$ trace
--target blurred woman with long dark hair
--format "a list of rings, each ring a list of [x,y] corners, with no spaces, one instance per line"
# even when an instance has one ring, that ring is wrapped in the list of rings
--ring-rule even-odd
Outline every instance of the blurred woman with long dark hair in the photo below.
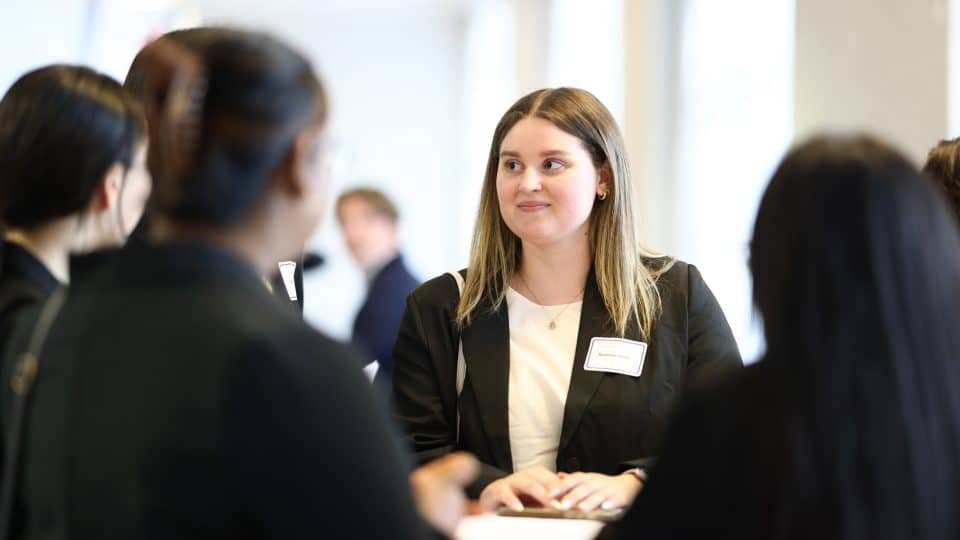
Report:
[[[16,312],[45,299],[59,286],[70,282],[68,261],[71,254],[122,244],[139,220],[152,184],[146,167],[147,135],[142,108],[132,95],[111,78],[82,66],[50,65],[29,72],[17,80],[0,100],[0,228],[5,229],[0,257],[0,327],[7,327]]]
[[[959,537],[960,487],[960,240],[944,201],[910,163],[895,150],[871,137],[816,138],[791,151],[779,166],[762,199],[750,245],[754,301],[762,318],[767,346],[765,357],[726,385],[706,391],[683,406],[647,486],[623,521],[605,530],[601,537],[819,539],[867,540],[881,538],[942,539]]]

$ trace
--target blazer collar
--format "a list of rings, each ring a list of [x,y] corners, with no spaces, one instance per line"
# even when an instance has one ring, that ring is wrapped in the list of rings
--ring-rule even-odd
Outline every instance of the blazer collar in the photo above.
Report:
[[[7,278],[18,276],[29,281],[34,286],[45,295],[49,295],[58,288],[61,284],[42,262],[32,253],[22,246],[13,242],[3,241],[0,250],[0,276]]]
[[[154,286],[159,283],[174,282],[184,284],[196,284],[229,279],[252,289],[268,293],[262,279],[248,263],[224,249],[211,244],[182,242],[135,244],[119,248],[94,251],[88,254],[72,256],[70,262],[71,281],[78,285],[95,276],[102,278],[109,274],[127,286],[142,286],[144,279]]]
[[[492,312],[490,302],[484,299],[473,322],[463,330],[461,335],[467,378],[474,393],[485,434],[489,440],[496,466],[505,471],[512,471],[512,456],[510,451],[508,413],[509,360],[510,351],[508,311],[506,302],[502,303],[498,310]]]

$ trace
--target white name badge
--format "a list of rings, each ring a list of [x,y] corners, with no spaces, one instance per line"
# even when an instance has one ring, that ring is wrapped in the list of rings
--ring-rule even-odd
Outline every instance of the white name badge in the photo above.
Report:
[[[378,361],[375,360],[363,367],[363,371],[366,376],[371,383],[373,382],[378,371],[380,366]]]
[[[584,370],[615,373],[638,377],[642,374],[647,344],[643,342],[617,338],[608,338],[594,337],[591,341],[584,366]]]
[[[288,295],[291,301],[297,301],[297,293],[295,283],[295,278],[296,262],[292,261],[280,261],[278,265],[282,280]]]

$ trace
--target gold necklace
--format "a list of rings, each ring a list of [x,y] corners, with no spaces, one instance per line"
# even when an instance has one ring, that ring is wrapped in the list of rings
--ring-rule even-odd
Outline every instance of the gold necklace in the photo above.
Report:
[[[583,294],[585,290],[583,290],[569,303],[565,304],[563,308],[553,317],[549,319],[548,328],[553,331],[556,327],[556,322],[569,306],[576,302]],[[533,290],[527,285],[520,272],[518,271],[516,275],[526,290],[530,292],[539,307],[545,312],[547,312],[546,306],[543,305]]]

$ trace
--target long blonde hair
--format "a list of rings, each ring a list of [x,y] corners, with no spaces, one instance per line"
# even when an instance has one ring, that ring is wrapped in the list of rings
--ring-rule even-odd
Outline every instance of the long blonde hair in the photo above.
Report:
[[[520,264],[521,246],[519,238],[507,227],[500,213],[496,189],[501,146],[506,135],[519,120],[530,117],[545,119],[560,129],[580,139],[598,170],[607,166],[613,179],[606,200],[596,200],[590,217],[589,238],[598,288],[618,334],[624,337],[631,319],[635,321],[643,337],[648,338],[661,309],[661,302],[656,283],[658,277],[671,266],[672,261],[650,267],[643,259],[655,256],[640,246],[636,200],[622,135],[612,115],[597,98],[583,89],[564,88],[538,90],[521,98],[503,115],[494,132],[487,164],[464,290],[457,307],[456,322],[461,328],[469,324],[484,298],[497,310],[505,299],[507,285]]]

